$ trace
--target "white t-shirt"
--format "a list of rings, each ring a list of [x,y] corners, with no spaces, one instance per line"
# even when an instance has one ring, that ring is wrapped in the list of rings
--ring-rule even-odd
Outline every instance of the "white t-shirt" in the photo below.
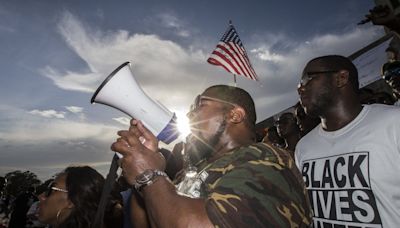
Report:
[[[342,227],[400,227],[400,107],[378,104],[366,105],[355,119],[343,128],[332,132],[323,131],[321,124],[300,140],[296,148],[296,162],[302,174],[307,187],[314,212],[314,227],[336,227],[333,225],[346,225]]]

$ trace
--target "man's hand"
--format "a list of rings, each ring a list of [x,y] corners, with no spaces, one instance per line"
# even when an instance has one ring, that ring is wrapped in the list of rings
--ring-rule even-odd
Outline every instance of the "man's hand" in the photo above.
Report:
[[[385,5],[378,5],[373,8],[373,9],[369,10],[369,14],[364,16],[367,18],[367,22],[369,19],[375,25],[381,25],[385,26],[391,30],[396,31],[394,32],[399,32],[399,28],[400,18],[397,14],[396,16],[393,11],[389,6]]]
[[[131,125],[128,131],[124,130],[118,132],[119,138],[112,144],[111,149],[123,155],[123,158],[121,158],[121,167],[123,171],[123,174],[129,184],[134,184],[136,176],[140,174],[147,169],[152,169],[165,170],[165,160],[162,155],[158,151],[158,139],[144,126],[142,122],[133,119],[131,121]]]
[[[371,20],[373,24],[378,25],[384,25],[394,19],[395,19],[395,16],[392,10],[386,5],[377,5],[377,6],[370,10],[368,11],[370,12],[366,17]]]

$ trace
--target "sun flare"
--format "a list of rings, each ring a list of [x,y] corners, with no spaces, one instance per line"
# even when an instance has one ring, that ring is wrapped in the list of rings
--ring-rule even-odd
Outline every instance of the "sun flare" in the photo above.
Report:
[[[190,127],[189,120],[187,117],[185,112],[181,111],[176,111],[175,113],[177,117],[177,126],[178,130],[180,133],[180,137],[183,141],[186,137],[186,136],[190,134]]]

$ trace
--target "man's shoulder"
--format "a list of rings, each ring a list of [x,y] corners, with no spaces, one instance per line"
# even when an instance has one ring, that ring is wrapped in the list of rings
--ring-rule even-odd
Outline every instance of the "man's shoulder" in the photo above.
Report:
[[[213,162],[208,165],[207,172],[215,174],[219,173],[218,177],[223,177],[228,174],[230,177],[239,178],[249,178],[248,174],[249,175],[257,173],[261,173],[265,174],[270,172],[267,170],[279,167],[283,169],[289,167],[293,164],[293,160],[288,152],[278,148],[276,148],[264,143],[256,143],[249,145],[238,148],[226,154],[221,158]]]
[[[272,146],[268,144],[260,142],[261,143],[256,143],[249,145],[240,147],[231,152],[226,155],[225,159],[233,163],[239,164],[257,160],[263,160],[267,159],[271,160],[276,160],[281,159],[286,160],[291,156],[286,150]]]
[[[208,186],[209,192],[207,203],[207,210],[209,215],[214,224],[230,224],[243,225],[246,219],[256,216],[250,220],[255,224],[246,224],[249,226],[256,226],[262,224],[274,224],[279,227],[286,226],[286,223],[290,223],[292,218],[288,218],[280,214],[282,209],[285,208],[296,217],[295,220],[300,218],[295,209],[299,209],[303,212],[301,222],[308,221],[310,211],[305,194],[305,189],[299,172],[295,166],[293,160],[288,153],[263,143],[259,143],[239,148],[231,153],[230,156],[235,158],[231,164],[226,164],[226,167],[214,167],[209,170],[210,177]],[[300,222],[300,220],[293,222],[296,223]],[[216,174],[218,177],[214,178]]]
[[[391,110],[395,112],[399,112],[400,110],[400,108],[395,106],[391,105],[376,103],[377,104],[372,104],[366,105],[364,106],[368,106],[372,108],[370,109],[381,111],[383,112],[384,111],[386,112],[388,110],[390,111]]]
[[[254,143],[250,145],[244,146],[237,149],[238,152],[241,153],[247,153],[256,155],[263,156],[267,154],[273,154],[274,151],[279,151],[279,148],[278,148],[262,142],[257,142],[259,143]]]
[[[376,104],[372,104],[370,105],[365,105],[369,110],[370,115],[372,118],[376,118],[377,121],[381,120],[382,121],[386,121],[390,120],[395,121],[399,121],[400,123],[399,113],[400,115],[400,107],[395,105]]]
[[[250,180],[257,177],[259,178],[257,182],[271,181],[268,178],[280,176],[286,179],[286,175],[296,173],[294,161],[291,156],[287,151],[277,148],[276,148],[264,143],[257,143],[239,148],[233,151],[228,155],[222,159],[220,159],[211,164],[206,171],[219,177],[215,179],[224,178],[229,183],[233,181],[230,179],[246,179]],[[291,171],[289,172],[279,172],[286,169]],[[225,180],[220,183],[224,185]],[[241,181],[241,183],[245,184],[246,183]]]

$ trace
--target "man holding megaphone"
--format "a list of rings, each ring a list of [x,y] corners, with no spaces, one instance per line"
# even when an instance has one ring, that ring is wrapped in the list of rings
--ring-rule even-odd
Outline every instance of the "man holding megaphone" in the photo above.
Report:
[[[148,226],[163,227],[210,227],[214,226],[223,227],[308,227],[311,223],[311,208],[305,192],[305,187],[300,174],[289,154],[283,151],[278,151],[263,143],[255,143],[255,125],[256,117],[254,103],[250,95],[242,89],[225,85],[217,85],[209,88],[196,98],[188,115],[191,123],[191,141],[200,153],[204,155],[204,159],[196,164],[197,172],[184,192],[178,191],[174,184],[170,181],[164,171],[165,161],[159,153],[157,137],[139,120],[132,120],[129,130],[118,131],[119,138],[111,145],[112,150],[124,156],[120,159],[124,176],[134,189],[131,203],[132,209],[131,220],[138,227]]]

